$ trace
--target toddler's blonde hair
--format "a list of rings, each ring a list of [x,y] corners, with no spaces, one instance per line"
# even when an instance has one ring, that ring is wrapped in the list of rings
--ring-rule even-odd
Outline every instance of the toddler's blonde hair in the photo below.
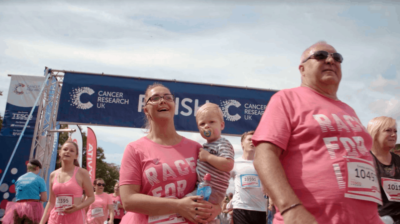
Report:
[[[217,113],[219,118],[220,118],[221,122],[224,122],[223,116],[223,112],[222,111],[218,105],[214,103],[205,103],[197,110],[196,115],[196,122],[197,120],[197,115],[208,111],[213,111]]]

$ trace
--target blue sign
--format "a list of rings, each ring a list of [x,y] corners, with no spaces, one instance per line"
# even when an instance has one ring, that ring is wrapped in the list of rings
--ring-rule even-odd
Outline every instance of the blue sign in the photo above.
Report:
[[[17,149],[18,154],[14,158],[11,163],[7,172],[4,172],[19,137],[18,136],[14,137],[6,136],[0,136],[0,143],[1,149],[0,164],[1,176],[5,176],[3,183],[0,186],[0,196],[5,202],[0,205],[0,218],[4,215],[5,207],[7,201],[15,201],[16,192],[15,189],[15,183],[19,177],[27,172],[27,168],[26,164],[29,162],[30,149],[32,142],[32,137],[23,137]]]
[[[88,124],[143,128],[145,119],[142,109],[144,105],[144,94],[147,87],[155,82],[160,83],[169,88],[175,96],[176,107],[174,120],[176,129],[182,131],[188,131],[197,132],[198,130],[195,118],[195,111],[203,104],[207,102],[211,102],[219,105],[224,114],[225,126],[222,134],[229,134],[240,135],[247,131],[255,130],[268,103],[271,97],[276,91],[265,90],[214,85],[138,78],[101,75],[86,74],[66,72],[64,77],[58,112],[58,121],[79,124]]]

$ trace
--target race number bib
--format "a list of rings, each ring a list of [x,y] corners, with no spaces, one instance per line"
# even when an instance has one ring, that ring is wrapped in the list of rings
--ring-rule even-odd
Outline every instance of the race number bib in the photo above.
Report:
[[[261,186],[259,178],[257,174],[241,174],[240,177],[241,187],[244,188],[260,188]]]
[[[100,208],[93,208],[91,211],[91,216],[95,218],[97,217],[101,217],[104,216],[103,208],[99,207]]]
[[[56,198],[55,207],[56,211],[64,211],[64,208],[71,207],[73,204],[73,195],[57,195]]]
[[[167,214],[167,215],[149,216],[148,219],[148,223],[151,224],[183,224],[188,223],[185,218],[181,216],[178,214]]]
[[[389,201],[391,201],[400,202],[400,180],[395,179],[387,178],[382,177],[381,179],[382,187]]]
[[[382,201],[380,191],[379,183],[375,172],[375,168],[372,161],[365,160],[360,158],[347,157],[347,173],[348,179],[346,192],[344,197],[351,198],[361,200],[371,201],[382,205]]]

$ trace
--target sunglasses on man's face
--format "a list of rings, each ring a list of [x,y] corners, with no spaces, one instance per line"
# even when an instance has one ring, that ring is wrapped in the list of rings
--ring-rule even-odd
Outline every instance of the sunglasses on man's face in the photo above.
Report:
[[[99,186],[101,186],[105,187],[106,185],[105,184],[97,183],[97,186],[101,187]]]
[[[330,53],[326,51],[317,51],[315,52],[304,60],[303,60],[302,64],[303,63],[310,59],[323,60],[325,60],[330,54],[334,60],[339,63],[341,63],[343,62],[343,58],[341,54],[337,53]]]

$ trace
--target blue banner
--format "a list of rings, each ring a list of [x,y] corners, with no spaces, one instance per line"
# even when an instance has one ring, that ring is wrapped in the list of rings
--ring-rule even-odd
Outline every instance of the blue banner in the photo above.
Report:
[[[276,91],[213,85],[172,81],[144,79],[139,78],[99,75],[65,72],[58,113],[58,121],[71,123],[105,125],[127,127],[142,128],[144,125],[144,115],[142,108],[144,105],[144,94],[147,87],[155,82],[161,83],[170,89],[172,93],[176,96],[175,125],[176,129],[182,131],[190,131],[197,132],[198,130],[195,118],[195,111],[203,104],[207,102],[215,103],[219,105],[224,114],[225,126],[222,134],[229,134],[240,135],[245,132],[251,130],[255,130],[268,103],[271,97]]]
[[[26,164],[28,163],[32,141],[37,115],[38,108],[37,106],[33,112],[32,117],[29,121],[26,129],[7,170],[6,169],[8,163],[12,155],[25,124],[38,96],[39,96],[41,86],[46,78],[44,77],[32,76],[25,76],[13,75],[11,79],[3,124],[0,135],[0,176],[4,179],[0,186],[0,195],[3,199],[0,205],[0,219],[4,214],[6,204],[10,201],[15,201],[15,183],[18,178],[27,172]]]
[[[32,137],[23,137],[17,149],[17,153],[18,152],[12,161],[8,170],[5,174],[4,171],[15,146],[18,140],[18,137],[0,136],[0,147],[1,151],[0,162],[0,167],[1,175],[5,175],[4,181],[0,186],[0,196],[2,201],[0,205],[0,219],[4,214],[6,206],[8,201],[15,201],[16,192],[15,189],[15,182],[19,177],[27,172],[27,168],[26,166],[29,161],[30,152],[30,148],[32,143]]]

